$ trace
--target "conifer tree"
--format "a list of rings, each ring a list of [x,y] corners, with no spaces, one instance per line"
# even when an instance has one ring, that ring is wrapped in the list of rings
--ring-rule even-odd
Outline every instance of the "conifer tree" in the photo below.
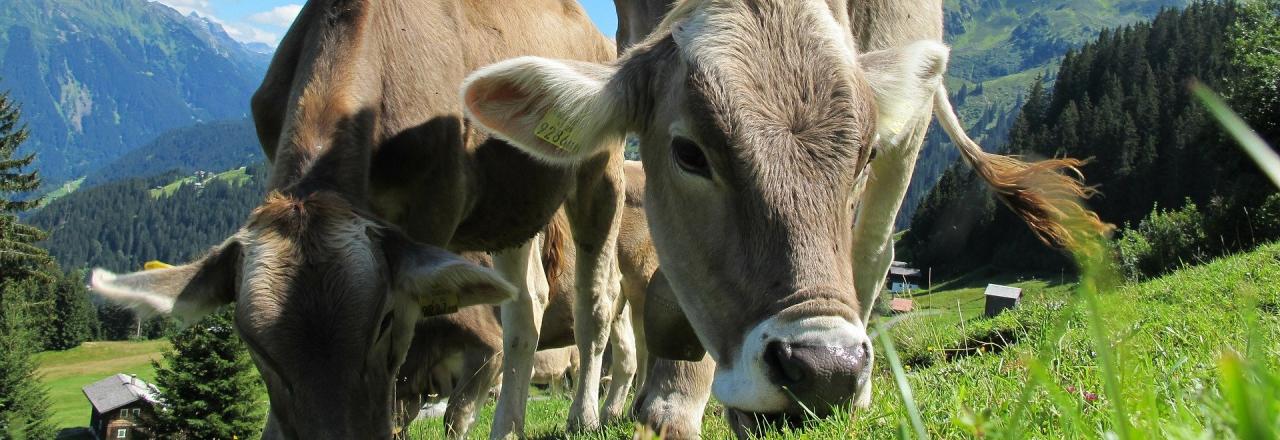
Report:
[[[164,405],[155,416],[143,422],[157,438],[186,439],[208,439],[255,438],[262,424],[261,382],[244,345],[234,331],[232,317],[233,309],[226,308],[209,316],[172,337],[172,349],[163,354],[163,362],[153,362],[156,369],[156,385],[159,389]]]
[[[32,244],[45,238],[46,234],[37,228],[19,222],[16,214],[37,207],[39,200],[17,200],[17,196],[37,189],[41,181],[36,171],[24,171],[34,160],[34,153],[15,158],[18,149],[30,134],[20,119],[20,111],[10,99],[8,93],[0,94],[0,282],[13,278],[33,276],[48,279],[44,271],[51,262],[48,252]]]
[[[52,278],[45,272],[53,266],[47,252],[31,244],[45,237],[44,231],[19,223],[16,214],[34,207],[37,202],[16,200],[17,195],[38,188],[39,180],[37,173],[21,171],[35,159],[32,155],[17,159],[12,158],[29,133],[20,122],[20,112],[6,94],[0,94],[0,438],[31,439],[53,438],[53,431],[48,422],[48,395],[36,376],[36,366],[31,355],[40,349],[39,334],[30,330],[32,320],[28,318],[35,293],[43,290],[45,282]]]
[[[65,350],[78,346],[83,342],[91,339],[97,334],[98,324],[96,311],[90,301],[83,282],[85,275],[78,271],[59,275],[57,282],[50,285],[52,308],[54,319],[49,329],[50,334],[44,336],[44,348],[50,350]]]
[[[54,439],[54,431],[49,422],[49,403],[46,389],[38,381],[35,363],[31,356],[38,350],[37,335],[32,334],[27,325],[30,321],[26,311],[25,290],[39,288],[34,279],[12,280],[0,283],[0,438],[11,439]]]

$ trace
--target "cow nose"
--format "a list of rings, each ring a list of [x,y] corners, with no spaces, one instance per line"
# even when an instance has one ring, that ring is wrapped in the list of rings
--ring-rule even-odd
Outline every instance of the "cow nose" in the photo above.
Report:
[[[792,397],[811,410],[820,412],[828,410],[830,406],[849,402],[856,395],[859,378],[866,374],[863,370],[867,367],[870,350],[869,344],[864,342],[849,346],[831,346],[772,340],[765,345],[764,360],[768,367],[770,379],[774,384],[785,388]]]

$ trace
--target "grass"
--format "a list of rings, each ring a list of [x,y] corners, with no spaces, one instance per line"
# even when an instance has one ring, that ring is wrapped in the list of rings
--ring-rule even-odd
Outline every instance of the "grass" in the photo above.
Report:
[[[806,422],[802,428],[769,430],[764,439],[890,438],[1249,438],[1275,438],[1280,432],[1280,268],[1280,244],[1271,244],[1247,253],[1221,258],[1202,266],[1190,267],[1157,279],[1108,289],[1097,285],[1009,279],[996,281],[1025,288],[1022,306],[994,318],[981,318],[981,277],[951,281],[915,298],[920,308],[887,331],[902,368],[894,375],[885,344],[880,343],[872,407],[853,416],[845,411],[824,420]],[[570,402],[562,397],[531,401],[525,426],[531,438],[605,439],[629,437],[634,427],[624,422],[597,433],[567,437],[562,431]],[[704,438],[731,438],[715,402],[705,411]],[[409,430],[412,439],[443,438],[440,419],[417,421]],[[477,421],[474,438],[486,437],[492,414],[491,403]],[[913,405],[918,411],[919,429],[912,419]]]
[[[213,181],[221,181],[237,187],[248,183],[252,177],[248,174],[246,166],[230,170],[201,179],[193,175],[180,178],[170,183],[160,187],[151,189],[148,193],[152,199],[169,198],[178,190],[187,185],[199,184],[203,185]]]
[[[57,188],[44,195],[43,198],[42,205],[46,206],[56,200],[72,193],[79,189],[85,180],[85,176],[80,178],[64,183]]]
[[[51,420],[54,426],[58,429],[88,425],[90,412],[89,404],[82,391],[82,387],[117,373],[135,374],[147,381],[154,380],[154,370],[149,362],[160,357],[160,352],[168,347],[168,341],[123,341],[101,342],[87,342],[78,347],[65,351],[40,353],[35,356],[42,384],[49,389]]]

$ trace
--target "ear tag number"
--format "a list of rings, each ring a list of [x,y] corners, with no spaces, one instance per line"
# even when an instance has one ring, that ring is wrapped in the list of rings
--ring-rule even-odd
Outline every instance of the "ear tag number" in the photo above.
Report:
[[[558,111],[552,110],[547,112],[535,128],[535,136],[551,144],[564,151],[571,153],[576,153],[582,150],[582,145],[577,132],[577,127],[571,121],[566,120]]]
[[[421,303],[421,311],[423,316],[435,316],[453,313],[458,310],[458,297],[456,292],[451,291],[438,294],[432,295]]]

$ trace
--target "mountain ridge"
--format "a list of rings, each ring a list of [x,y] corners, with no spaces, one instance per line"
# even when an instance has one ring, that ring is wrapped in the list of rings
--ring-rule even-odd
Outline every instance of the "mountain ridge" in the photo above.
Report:
[[[32,134],[24,152],[38,151],[37,166],[49,188],[85,175],[170,129],[218,119],[247,117],[249,98],[264,75],[269,56],[252,50],[230,38],[221,25],[195,15],[184,15],[163,4],[141,0],[10,0],[0,11],[0,90],[9,90],[13,98],[22,104],[22,110]]]

